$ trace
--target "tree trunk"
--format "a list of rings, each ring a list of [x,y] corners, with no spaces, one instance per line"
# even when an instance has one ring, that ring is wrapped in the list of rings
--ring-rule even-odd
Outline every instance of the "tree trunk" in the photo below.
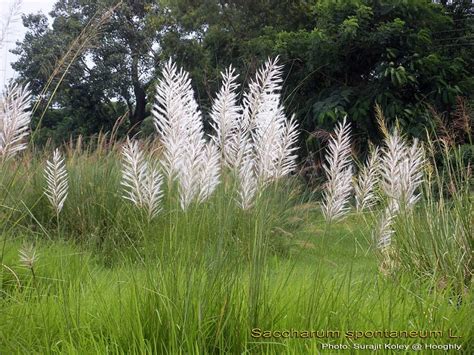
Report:
[[[135,108],[133,112],[134,113],[130,112],[130,121],[132,132],[136,132],[139,128],[146,115],[146,93],[144,88],[139,80],[138,69],[138,64],[139,60],[138,55],[132,55],[132,63],[131,74],[133,87],[135,98]]]

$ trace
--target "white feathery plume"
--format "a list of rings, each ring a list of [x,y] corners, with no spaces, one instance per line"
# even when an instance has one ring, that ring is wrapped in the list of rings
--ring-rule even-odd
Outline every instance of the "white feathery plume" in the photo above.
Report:
[[[244,157],[249,149],[253,149],[253,143],[251,139],[250,132],[250,127],[249,123],[245,118],[245,116],[241,116],[236,129],[229,139],[228,150],[227,149],[228,154],[229,166],[236,171],[238,171],[240,166],[243,161]]]
[[[162,210],[160,205],[163,194],[161,187],[163,178],[156,168],[149,167],[141,150],[137,141],[132,141],[128,139],[122,149],[123,162],[122,165],[122,177],[121,184],[124,189],[124,195],[121,196],[130,201],[137,207],[145,210],[149,221],[155,217]]]
[[[186,154],[185,150],[188,144],[192,143],[200,145],[192,149],[203,150],[204,143],[201,116],[197,103],[194,97],[194,93],[188,73],[182,70],[178,71],[176,66],[170,59],[166,64],[163,70],[162,77],[158,82],[153,111],[155,127],[159,133],[164,149],[163,167],[169,179],[173,179],[177,176]]]
[[[293,153],[299,148],[296,145],[298,137],[298,125],[294,114],[289,121],[285,122],[282,136],[277,145],[277,157],[275,173],[275,178],[279,178],[288,174],[295,170],[296,166],[296,161],[297,155]]]
[[[211,142],[206,143],[204,152],[201,154],[202,160],[201,158],[200,180],[199,185],[200,189],[198,199],[199,202],[202,202],[209,198],[209,197],[215,190],[219,183],[220,173],[220,156],[219,151],[216,145]]]
[[[365,164],[361,169],[357,178],[354,184],[355,197],[356,203],[356,208],[358,212],[371,207],[375,204],[376,200],[375,189],[378,183],[379,177],[379,148],[375,147],[371,152]]]
[[[399,195],[402,190],[401,182],[399,178],[403,175],[401,170],[406,151],[406,145],[396,129],[393,133],[388,135],[385,140],[385,145],[382,151],[380,168],[381,180],[381,186],[383,191],[389,199],[393,200],[398,204],[393,207],[398,211],[398,205]]]
[[[387,206],[384,211],[374,232],[374,238],[379,249],[384,249],[390,246],[394,231],[392,226],[393,222],[397,215],[399,210],[399,195],[402,190],[401,183],[399,179],[402,175],[401,169],[406,151],[405,143],[396,129],[392,134],[388,134],[385,139],[385,146],[382,151],[380,168],[381,182],[381,186],[384,193],[388,199]]]
[[[252,131],[253,135],[253,141],[256,157],[256,164],[258,177],[262,184],[264,184],[278,177],[278,172],[276,168],[279,158],[277,154],[279,153],[279,144],[282,139],[282,132],[284,128],[284,124],[285,116],[281,108],[276,112],[267,111],[269,117],[265,117],[265,115],[256,115],[260,119],[256,121],[255,130]]]
[[[248,122],[253,126],[258,120],[263,121],[268,121],[269,119],[268,111],[273,112],[278,108],[278,104],[280,100],[280,94],[282,79],[282,66],[277,65],[278,57],[273,60],[268,59],[262,67],[257,72],[254,80],[250,82],[248,91],[244,94],[243,107],[243,112],[244,120]],[[260,119],[256,117],[260,115]]]
[[[55,148],[52,159],[46,162],[45,172],[45,176],[47,183],[44,193],[47,197],[58,216],[63,207],[68,194],[68,176],[65,165],[65,161],[58,149]]]
[[[161,202],[163,195],[161,187],[162,185],[163,177],[156,168],[152,167],[147,169],[147,174],[142,186],[143,190],[143,206],[147,213],[148,220],[151,221],[162,210],[161,206]]]
[[[390,246],[392,238],[394,231],[392,227],[393,222],[396,217],[397,213],[396,207],[394,202],[392,199],[382,214],[381,218],[378,223],[374,232],[377,239],[377,247],[380,249],[384,249]]]
[[[0,49],[2,49],[7,39],[9,33],[10,27],[13,23],[17,21],[21,14],[21,8],[22,0],[16,0],[11,3],[11,5],[5,17],[4,21],[0,20]]]
[[[239,119],[241,115],[242,108],[237,103],[238,96],[236,91],[238,87],[236,80],[239,75],[235,75],[235,71],[231,66],[223,73],[221,73],[223,80],[222,86],[216,98],[213,103],[210,115],[212,127],[216,133],[211,138],[217,146],[221,155],[221,160],[223,164],[230,165],[236,160],[233,150],[231,141],[237,137],[239,133]]]
[[[273,60],[269,60],[257,71],[256,78],[250,83],[248,92],[244,96],[243,121],[249,130],[256,161],[255,165],[258,177],[262,185],[269,181],[280,178],[294,170],[296,157],[294,153],[296,149],[294,146],[298,137],[297,126],[294,116],[288,121],[281,104],[282,66],[277,65],[278,57]],[[239,147],[240,151],[246,147]]]
[[[395,204],[394,208],[396,212],[402,206],[406,208],[414,205],[420,196],[415,194],[416,190],[423,181],[422,167],[424,163],[424,151],[415,138],[411,146],[408,146],[396,129],[393,133],[388,136],[385,141],[385,147],[382,152],[380,170],[381,175],[382,189],[389,199],[393,200]]]
[[[177,175],[179,186],[180,205],[183,211],[187,210],[190,205],[195,201],[198,196],[200,191],[201,171],[203,162],[201,145],[197,144],[187,143],[183,151],[183,155],[181,158],[178,173]]]
[[[250,209],[253,205],[258,188],[258,181],[255,170],[255,162],[249,153],[244,156],[238,172],[238,181],[239,187],[238,192],[239,194],[238,205],[244,210]]]
[[[420,195],[415,192],[423,181],[423,174],[422,169],[424,162],[424,151],[415,138],[411,146],[409,147],[396,129],[393,133],[388,135],[385,140],[385,146],[382,152],[380,169],[381,173],[381,186],[388,199],[388,205],[374,234],[374,238],[377,242],[378,247],[382,249],[390,246],[392,237],[394,233],[392,226],[393,221],[401,209],[411,209],[418,200]]]
[[[423,181],[423,166],[425,162],[424,155],[424,149],[419,143],[417,139],[414,139],[412,145],[406,147],[406,151],[405,158],[402,162],[402,166],[400,170],[402,174],[401,185],[400,203],[409,208],[410,208],[419,200],[420,194],[416,194],[416,191]]]
[[[137,141],[131,141],[128,137],[126,142],[122,148],[122,155],[123,159],[122,166],[122,176],[121,185],[123,186],[124,190],[123,198],[128,200],[140,207],[144,205],[144,194],[143,187],[147,178],[147,166],[142,152]]]
[[[286,119],[283,109],[280,105],[280,95],[282,79],[282,66],[277,65],[278,58],[274,60],[267,60],[265,64],[257,71],[255,79],[249,85],[249,90],[244,96],[244,120],[249,122],[256,161],[255,165],[259,179],[263,184],[276,177],[275,164],[278,159],[277,153],[279,144],[282,138],[282,133]]]
[[[28,135],[28,129],[31,119],[31,113],[26,111],[30,107],[31,95],[27,85],[24,87],[18,84],[14,84],[7,89],[0,101],[0,157],[3,159],[8,159],[12,157],[20,151],[25,149],[27,145],[24,140]]]
[[[37,256],[36,250],[32,244],[24,244],[19,251],[19,260],[21,264],[25,267],[29,269],[33,269],[35,264],[36,263],[38,259],[38,254]]]
[[[268,143],[272,137],[267,137],[264,142],[259,142],[259,152],[257,152],[256,142],[258,142],[261,135],[265,135],[266,126],[265,124],[269,119],[269,111],[274,111],[279,103],[279,91],[281,88],[281,67],[277,65],[277,58],[273,61],[269,60],[257,71],[255,79],[250,82],[248,90],[244,93],[243,104],[243,111],[238,123],[237,129],[230,139],[229,149],[231,158],[231,164],[238,173],[245,157],[248,160],[250,153],[255,160],[262,160],[267,163],[263,166],[259,163],[255,162],[253,166],[260,171],[268,171],[266,167],[275,155],[275,153],[268,153]],[[263,156],[270,155],[270,159],[264,160]],[[257,130],[257,121],[260,122],[258,132],[254,132]]]
[[[160,132],[162,142],[164,146],[164,158],[163,165],[169,178],[177,178],[181,207],[184,211],[194,202],[202,202],[210,196],[218,184],[220,175],[219,168],[220,163],[219,152],[215,144],[210,144],[205,142],[201,115],[194,94],[188,74],[182,70],[178,71],[175,64],[170,61],[165,65],[162,78],[157,86],[156,102],[154,108],[154,116],[156,129]],[[221,96],[218,99],[219,103],[215,104],[214,118],[216,124],[215,128],[219,128],[222,142],[229,137],[228,127],[223,129],[222,125],[227,125],[226,120],[234,120],[237,108],[231,108],[234,94],[230,94],[230,98]],[[233,72],[230,70],[227,75],[227,88],[223,88],[223,96],[227,92],[232,93],[235,89]]]
[[[340,219],[349,209],[348,204],[352,188],[351,144],[350,139],[350,126],[345,116],[343,121],[338,123],[335,130],[334,136],[330,138],[328,145],[327,157],[327,161],[324,167],[328,180],[323,195],[322,211],[326,220],[329,221]]]
[[[199,144],[190,144],[186,146],[185,151],[186,157],[183,157],[178,176],[180,203],[181,208],[185,211],[194,202],[202,203],[211,196],[219,183],[220,173],[220,155],[218,150],[214,143],[208,141],[202,149]]]
[[[256,79],[250,83],[250,88],[244,96],[244,105],[242,112],[237,103],[235,76],[231,68],[223,74],[224,83],[214,103],[211,115],[212,124],[217,134],[212,138],[227,164],[239,171],[244,157],[255,160],[252,170],[255,170],[262,185],[269,180],[278,178],[291,172],[295,167],[294,145],[297,138],[297,127],[295,119],[287,120],[280,102],[281,81],[281,69],[276,60],[268,60],[257,73]],[[155,125],[161,137],[164,148],[164,167],[169,179],[178,179],[181,206],[183,210],[187,209],[193,201],[201,202],[208,197],[218,184],[219,172],[215,159],[215,149],[205,143],[201,117],[189,79],[189,75],[182,70],[178,71],[175,65],[169,60],[163,71],[163,76],[157,86],[156,102],[153,110]]]

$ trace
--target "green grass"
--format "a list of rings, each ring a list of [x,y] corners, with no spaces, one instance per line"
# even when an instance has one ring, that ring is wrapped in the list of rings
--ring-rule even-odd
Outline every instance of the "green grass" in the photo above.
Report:
[[[166,353],[170,354],[235,353],[335,353],[321,348],[323,343],[337,344],[460,344],[466,354],[474,351],[472,313],[474,297],[471,286],[459,295],[453,281],[439,288],[439,279],[409,267],[401,267],[386,277],[379,272],[379,260],[371,242],[371,225],[374,215],[352,215],[327,227],[310,195],[304,194],[298,182],[289,181],[270,187],[252,211],[242,212],[235,206],[231,184],[221,186],[211,200],[184,213],[179,210],[176,195],[165,198],[163,213],[149,224],[142,214],[120,198],[118,160],[111,154],[74,157],[68,164],[71,181],[71,191],[58,225],[41,191],[43,185],[41,157],[13,169],[2,169],[2,201],[0,295],[0,354],[29,353]],[[442,337],[427,339],[414,338],[350,339],[344,335],[350,331],[386,331],[442,331]],[[255,338],[257,330],[340,331],[340,336],[317,339],[265,337]],[[39,256],[33,272],[19,264],[18,251],[25,241],[34,243]],[[400,234],[408,238],[412,233],[399,228]],[[448,330],[462,338],[448,338]],[[446,219],[443,223],[452,224],[456,219]],[[429,233],[421,233],[422,238],[430,239]],[[400,260],[408,260],[402,252]]]
[[[292,251],[296,257],[270,256],[262,268],[261,288],[263,293],[256,307],[248,295],[254,281],[250,277],[250,267],[232,258],[224,262],[203,257],[191,263],[179,257],[165,264],[157,260],[143,264],[124,260],[121,266],[106,267],[99,256],[65,242],[39,242],[37,248],[40,258],[36,267],[36,280],[26,269],[19,267],[16,251],[20,248],[21,237],[8,241],[4,263],[11,266],[20,279],[21,287],[17,287],[14,277],[4,272],[4,296],[2,300],[1,353],[51,352],[93,353],[154,351],[167,353],[246,352],[297,352],[320,349],[320,342],[351,344],[343,335],[340,339],[253,339],[250,335],[252,327],[267,330],[338,330],[343,333],[350,330],[441,330],[446,333],[450,329],[463,338],[449,340],[445,337],[424,341],[434,344],[459,343],[467,350],[472,341],[472,292],[458,306],[446,291],[438,290],[431,285],[405,275],[394,278],[381,277],[377,272],[376,260],[369,255],[359,254],[348,227],[338,228],[341,236],[335,240],[327,240],[327,253],[310,249]],[[358,343],[371,344],[381,342],[411,344],[421,339],[387,339],[383,340],[359,339]],[[258,308],[257,316],[251,307]],[[317,248],[325,246],[316,242]],[[314,242],[317,236],[308,239]]]

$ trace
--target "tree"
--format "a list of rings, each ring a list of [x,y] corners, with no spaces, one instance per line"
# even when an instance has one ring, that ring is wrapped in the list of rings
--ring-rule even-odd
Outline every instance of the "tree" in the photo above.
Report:
[[[161,55],[163,59],[171,57],[178,63],[191,73],[199,101],[203,106],[208,106],[221,81],[220,73],[231,64],[240,74],[240,81],[245,82],[255,71],[265,58],[260,53],[249,51],[249,43],[269,31],[294,31],[311,28],[313,22],[310,10],[310,2],[305,0],[269,0],[265,1],[243,0],[206,0],[197,2],[185,0],[173,0],[166,3],[170,17],[169,21],[174,24],[168,28],[162,39],[163,49]]]
[[[472,17],[464,11],[462,22],[456,20],[457,15],[450,10],[423,0],[401,1],[354,0],[350,1],[319,1],[312,8],[316,22],[314,28],[295,31],[271,31],[249,42],[249,51],[281,56],[289,68],[287,84],[289,107],[297,112],[305,131],[312,132],[319,128],[331,127],[336,121],[347,115],[351,120],[357,137],[362,143],[369,139],[376,140],[380,137],[375,120],[374,106],[377,102],[382,108],[387,119],[393,123],[396,118],[406,133],[415,136],[423,135],[425,126],[430,125],[429,106],[435,107],[439,112],[451,112],[455,108],[457,96],[473,97],[474,87],[474,54],[471,37],[462,33],[472,33]],[[312,143],[312,135],[308,135],[308,142]]]
[[[20,75],[20,80],[32,82],[33,93],[39,96],[55,69],[62,66],[64,70],[55,77],[59,82],[59,87],[51,86],[47,96],[51,98],[54,90],[54,97],[50,104],[50,108],[61,109],[70,123],[71,133],[93,134],[102,129],[110,129],[117,117],[124,113],[124,108],[128,108],[131,127],[137,127],[146,116],[147,90],[154,72],[159,28],[158,18],[161,9],[153,0],[132,0],[122,1],[112,14],[106,12],[115,2],[108,0],[93,1],[85,0],[68,1],[58,0],[50,14],[53,19],[52,28],[49,28],[47,18],[40,14],[23,16],[23,22],[28,31],[23,42],[17,42],[17,48],[12,52],[19,55],[19,60],[12,66]],[[60,61],[82,35],[89,40],[66,65]],[[108,17],[102,23],[88,31],[91,23],[104,14]],[[57,127],[61,122],[48,122]]]
[[[367,141],[380,139],[374,115],[374,105],[378,103],[391,123],[397,120],[406,132],[418,137],[430,121],[429,106],[447,114],[453,111],[457,96],[472,98],[474,87],[474,56],[472,42],[473,24],[472,7],[464,0],[445,6],[426,0],[322,0],[264,1],[242,0],[206,0],[200,1],[178,0],[126,0],[94,37],[94,46],[88,47],[70,67],[57,92],[53,105],[64,110],[69,123],[64,126],[91,133],[111,127],[114,118],[128,108],[130,115],[130,125],[136,127],[147,115],[147,97],[153,94],[153,87],[162,61],[170,58],[190,72],[200,105],[208,108],[220,82],[220,72],[231,64],[241,73],[239,80],[244,83],[266,57],[279,55],[285,67],[285,105],[289,112],[297,114],[306,144],[303,155],[318,149],[317,140],[313,139],[315,130],[332,128],[336,121],[347,114],[362,148]],[[111,5],[111,0],[90,1],[86,0],[58,0],[53,13],[53,29],[48,28],[44,17],[32,15],[23,19],[29,30],[24,42],[19,43],[16,50],[20,57],[15,66],[24,79],[34,82],[33,88],[41,88],[46,81],[49,66],[60,58],[64,50],[97,13]]]
[[[392,1],[383,0],[315,1],[251,1],[239,0],[229,1],[209,0],[197,3],[182,0],[173,2],[172,13],[178,26],[164,37],[164,54],[173,55],[190,71],[197,82],[200,101],[206,106],[219,82],[219,71],[231,64],[244,74],[239,80],[246,81],[245,73],[254,72],[256,65],[268,56],[279,55],[286,67],[285,88],[286,105],[289,112],[296,112],[306,136],[307,147],[303,154],[319,148],[312,132],[333,126],[335,122],[346,115],[350,118],[357,138],[363,143],[380,139],[373,108],[377,102],[390,122],[398,121],[409,134],[419,136],[423,134],[423,127],[430,124],[429,106],[433,106],[440,112],[450,112],[454,109],[457,96],[472,97],[474,85],[473,76],[474,67],[473,58],[471,5],[462,0],[445,7],[426,0]]]

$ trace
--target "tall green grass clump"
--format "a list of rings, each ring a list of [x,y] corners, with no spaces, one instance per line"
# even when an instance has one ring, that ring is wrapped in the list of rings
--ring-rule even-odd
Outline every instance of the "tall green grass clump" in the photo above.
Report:
[[[281,68],[269,60],[251,85],[242,108],[235,104],[235,76],[224,75],[224,86],[212,112],[217,135],[205,140],[200,116],[187,74],[168,62],[157,90],[156,124],[162,143],[162,152],[157,160],[152,148],[131,140],[116,145],[115,149],[78,154],[74,151],[32,156],[27,153],[15,160],[7,159],[2,166],[3,209],[9,211],[2,235],[2,290],[6,300],[2,304],[11,322],[1,333],[5,336],[2,350],[33,349],[40,351],[63,351],[81,347],[97,350],[107,348],[130,351],[186,349],[189,353],[200,349],[228,351],[241,348],[244,329],[260,324],[267,318],[268,258],[282,250],[271,236],[287,228],[287,213],[300,197],[295,192],[295,184],[282,178],[294,169],[296,129],[295,121],[287,121],[279,102]],[[117,274],[105,268],[113,266],[118,268],[133,265],[134,271],[128,274],[124,293],[115,286]],[[86,330],[81,324],[88,323],[93,308],[104,319]],[[22,248],[12,234],[20,234],[31,244]],[[223,154],[223,142],[223,138],[232,142],[232,152]],[[25,321],[39,330],[34,337],[29,336]],[[71,250],[70,242],[98,256]],[[122,320],[129,321],[132,329],[130,333],[120,326]],[[20,268],[15,267],[15,250],[20,250]],[[33,278],[21,270],[26,264]],[[16,328],[17,336],[14,340],[9,332]],[[50,248],[59,252],[56,258]],[[102,276],[96,277],[96,267]],[[115,275],[109,280],[108,273]]]
[[[212,134],[204,132],[201,112],[195,100],[188,74],[169,61],[158,81],[153,116],[157,137],[147,142],[131,137],[121,141],[107,141],[103,135],[88,150],[79,142],[73,146],[33,154],[24,143],[30,118],[28,89],[14,88],[2,99],[0,143],[1,242],[0,301],[0,353],[34,352],[43,353],[317,353],[323,344],[374,344],[374,338],[354,336],[354,331],[441,330],[445,336],[430,339],[431,344],[458,344],[468,351],[472,348],[471,306],[472,236],[469,172],[452,165],[440,174],[427,153],[430,148],[417,141],[409,141],[399,130],[382,127],[385,139],[381,147],[374,147],[356,177],[351,150],[350,121],[343,119],[328,142],[328,158],[324,168],[327,178],[320,211],[297,177],[288,176],[296,169],[297,126],[293,118],[287,118],[280,102],[281,69],[276,60],[268,60],[258,71],[239,104],[235,71],[230,67],[223,75],[223,82],[210,113]],[[317,331],[320,336],[284,338],[264,333],[272,330]],[[384,343],[398,344],[401,338],[383,338]],[[421,339],[405,338],[402,342],[412,346]],[[445,338],[448,329],[462,338]],[[337,337],[328,336],[327,330],[341,332]],[[373,219],[374,223],[364,226],[360,221]],[[356,209],[352,208],[354,193]]]
[[[460,296],[464,295],[472,285],[474,265],[474,218],[471,163],[463,155],[460,147],[445,145],[435,150],[435,142],[430,141],[431,146],[430,152],[440,152],[441,158],[441,164],[435,165],[435,156],[431,156],[427,167],[426,178],[423,188],[423,198],[418,209],[405,223],[400,223],[397,229],[400,235],[398,240],[399,264],[409,270],[414,270],[423,277],[434,278],[439,288],[453,287]]]

